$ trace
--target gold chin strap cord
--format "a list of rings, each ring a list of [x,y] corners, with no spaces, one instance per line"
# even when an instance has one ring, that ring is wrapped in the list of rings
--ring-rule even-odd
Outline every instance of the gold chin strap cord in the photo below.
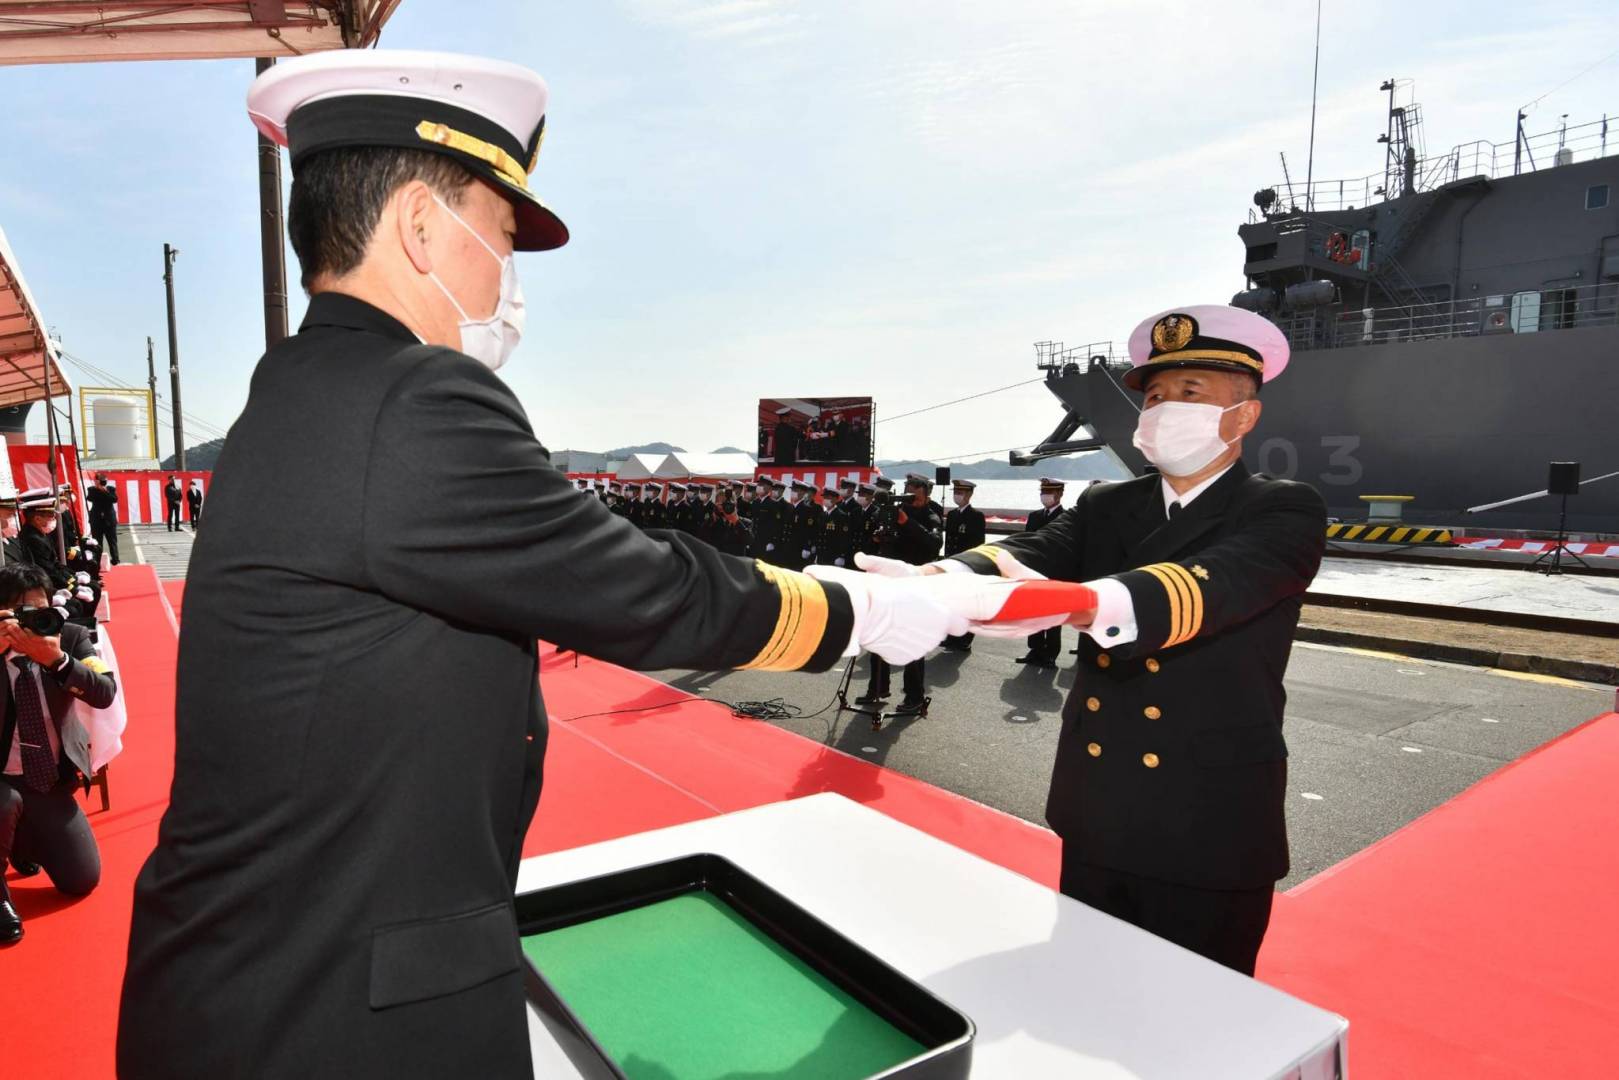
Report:
[[[498,146],[450,128],[445,124],[424,120],[417,125],[416,133],[423,140],[452,149],[485,162],[504,178],[520,188],[527,190],[527,172],[510,153]]]

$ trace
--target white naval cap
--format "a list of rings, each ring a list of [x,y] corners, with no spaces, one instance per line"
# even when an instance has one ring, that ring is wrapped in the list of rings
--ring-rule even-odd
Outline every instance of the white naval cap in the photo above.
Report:
[[[1277,326],[1256,313],[1225,305],[1196,305],[1170,309],[1148,317],[1135,328],[1128,342],[1132,368],[1123,379],[1129,388],[1142,391],[1146,378],[1156,371],[1187,367],[1237,371],[1252,375],[1262,383],[1272,380],[1286,367],[1291,352],[1285,337]]]
[[[566,225],[527,188],[544,135],[548,90],[541,76],[518,64],[458,54],[411,50],[335,50],[282,61],[257,78],[248,92],[247,109],[254,124],[266,137],[290,150],[294,174],[307,154],[338,147],[390,147],[431,151],[453,158],[509,200],[517,214],[516,250],[545,250],[562,246],[569,239]]]

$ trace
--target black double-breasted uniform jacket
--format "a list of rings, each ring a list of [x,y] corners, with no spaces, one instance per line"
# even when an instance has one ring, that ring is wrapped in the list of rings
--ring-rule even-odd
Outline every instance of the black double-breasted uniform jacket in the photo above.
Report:
[[[943,536],[943,510],[937,503],[927,499],[920,507],[908,499],[901,502],[891,511],[895,524],[889,535],[880,540],[881,554],[915,565],[925,564],[939,557]]]
[[[493,372],[454,350],[424,346],[395,318],[351,297],[326,292],[313,297],[301,331],[265,354],[219,458],[209,499],[210,529],[196,539],[178,650],[175,778],[156,847],[138,876],[119,1034],[120,1077],[528,1077],[530,1056],[512,896],[523,839],[538,801],[547,729],[538,676],[536,637],[631,667],[827,669],[846,647],[853,624],[847,593],[807,577],[724,555],[679,533],[646,534],[573,489],[535,438],[517,398]],[[308,521],[322,521],[321,543],[308,544]]]
[[[1052,578],[1081,581],[1113,576],[1129,589],[1139,630],[1134,642],[1109,648],[1082,634],[1075,683],[1067,699],[1046,811],[1048,821],[1065,843],[1065,857],[1154,879],[1212,889],[1247,889],[1268,886],[1289,870],[1284,808],[1287,751],[1283,736],[1284,676],[1305,591],[1318,569],[1325,543],[1325,506],[1317,491],[1305,485],[1252,475],[1239,462],[1169,521],[1158,475],[1093,488],[1041,530],[1005,538],[959,557],[979,572],[993,573],[992,548],[1004,548],[1025,565]]]
[[[826,513],[821,523],[820,536],[816,544],[816,562],[825,565],[852,566],[857,538],[856,529],[859,521],[851,512],[851,502],[841,501]]]
[[[59,557],[56,537],[42,532],[29,522],[21,526],[18,537],[19,544],[26,560],[44,571],[50,579],[54,588],[68,587],[74,577]]]
[[[782,544],[785,518],[792,508],[782,499],[773,495],[755,502],[752,521],[753,529],[753,554],[757,557],[775,559],[781,557],[773,550],[766,549]]]
[[[983,512],[969,504],[962,507],[954,507],[945,514],[945,528],[944,553],[948,556],[967,551],[984,543],[986,535],[986,520]]]
[[[87,487],[86,496],[88,511],[88,524],[93,531],[99,526],[109,529],[116,528],[118,497],[116,487],[110,484],[104,487],[98,484]]]
[[[815,560],[816,547],[819,541],[825,513],[810,495],[805,495],[797,504],[791,507],[791,515],[786,547],[793,564],[798,565]]]

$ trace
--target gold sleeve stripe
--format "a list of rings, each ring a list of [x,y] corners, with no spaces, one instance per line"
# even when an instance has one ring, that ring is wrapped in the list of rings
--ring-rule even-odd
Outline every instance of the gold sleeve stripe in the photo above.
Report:
[[[1176,563],[1165,563],[1165,570],[1182,582],[1188,591],[1189,599],[1185,634],[1171,644],[1179,644],[1196,637],[1200,631],[1203,620],[1203,600],[1200,582],[1186,568]]]
[[[816,652],[824,636],[829,618],[829,601],[820,582],[804,574],[756,562],[759,571],[777,590],[781,605],[772,635],[757,655],[742,667],[748,669],[777,670],[797,670],[809,662]]]
[[[86,667],[97,674],[110,674],[112,670],[106,662],[98,657],[92,656],[79,661]]]
[[[1156,578],[1166,591],[1169,611],[1169,626],[1168,635],[1164,644],[1166,647],[1179,639],[1183,631],[1184,605],[1182,591],[1175,580],[1170,577],[1160,564],[1144,566],[1140,569]]]
[[[988,559],[992,562],[996,561],[996,556],[1005,550],[1005,549],[997,545],[985,544],[976,547],[960,554],[965,555],[979,555]],[[950,556],[953,558],[959,558],[959,556]]]
[[[1188,570],[1176,563],[1165,562],[1141,568],[1151,574],[1165,587],[1169,599],[1170,617],[1170,633],[1163,647],[1170,647],[1194,638],[1200,631],[1203,620],[1203,600],[1200,583]]]

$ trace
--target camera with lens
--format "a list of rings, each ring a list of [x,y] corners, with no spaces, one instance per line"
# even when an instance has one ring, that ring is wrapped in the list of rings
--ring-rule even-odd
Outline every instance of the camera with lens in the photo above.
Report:
[[[25,607],[16,610],[12,616],[22,627],[39,636],[47,637],[59,635],[67,619],[61,611],[53,607]]]

